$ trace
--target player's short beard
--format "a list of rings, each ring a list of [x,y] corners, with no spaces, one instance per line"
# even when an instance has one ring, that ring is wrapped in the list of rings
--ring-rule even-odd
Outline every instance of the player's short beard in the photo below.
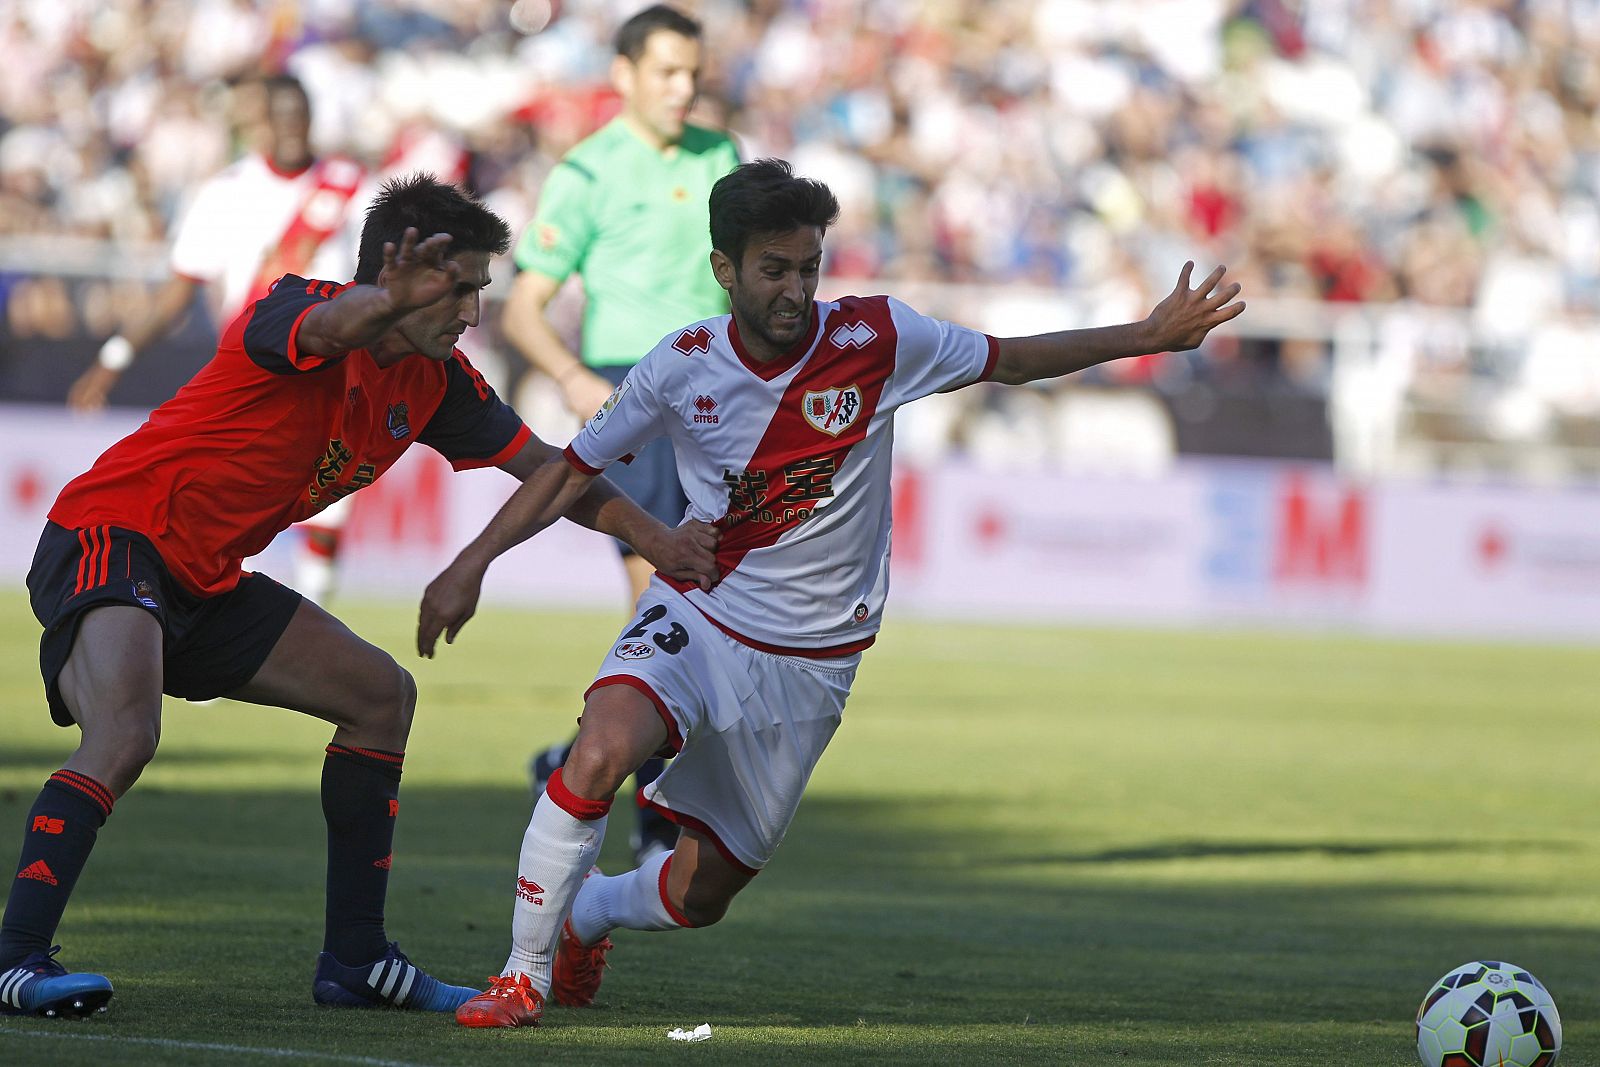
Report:
[[[799,333],[790,339],[774,336],[767,327],[768,314],[771,308],[771,301],[763,305],[741,295],[730,295],[730,300],[739,320],[741,332],[753,332],[775,355],[785,352],[803,336],[810,323],[809,318],[812,310],[810,301],[804,301],[798,309],[799,313],[798,319]]]

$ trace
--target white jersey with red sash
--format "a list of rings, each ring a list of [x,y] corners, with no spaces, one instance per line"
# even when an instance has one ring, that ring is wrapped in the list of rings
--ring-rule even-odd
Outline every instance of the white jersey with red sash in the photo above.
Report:
[[[719,523],[724,531],[718,554],[722,580],[710,592],[671,583],[716,625],[748,645],[783,654],[832,657],[869,646],[879,627],[888,585],[891,515],[892,417],[907,401],[985,380],[993,371],[998,344],[985,334],[921,315],[898,300],[881,296],[815,303],[810,333],[790,352],[766,365],[748,357],[731,316],[708,319],[669,336],[647,355],[566,449],[567,459],[584,472],[597,472],[663,434],[672,438],[691,517]]]
[[[169,262],[175,274],[214,285],[218,328],[225,328],[244,307],[265,295],[271,283],[285,274],[346,279],[354,274],[356,250],[350,240],[331,239],[345,228],[366,175],[361,165],[339,157],[320,160],[300,172],[280,172],[258,155],[248,155],[201,184],[177,227]]]

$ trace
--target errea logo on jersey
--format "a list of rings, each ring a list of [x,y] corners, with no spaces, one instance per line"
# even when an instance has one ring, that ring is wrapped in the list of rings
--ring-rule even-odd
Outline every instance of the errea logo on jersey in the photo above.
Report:
[[[693,329],[685,329],[674,341],[672,347],[685,356],[692,356],[698,352],[708,352],[713,335],[705,326],[698,326]]]
[[[866,322],[858,322],[847,325],[842,325],[835,329],[830,336],[831,343],[838,348],[864,348],[878,337],[875,332]]]
[[[802,398],[802,412],[806,420],[816,429],[835,437],[854,423],[861,407],[861,394],[858,386],[853,384],[845,387],[806,392]]]
[[[692,421],[697,424],[715,424],[719,423],[719,417],[715,412],[717,405],[715,398],[708,394],[700,394],[695,397],[694,401],[695,413]]]

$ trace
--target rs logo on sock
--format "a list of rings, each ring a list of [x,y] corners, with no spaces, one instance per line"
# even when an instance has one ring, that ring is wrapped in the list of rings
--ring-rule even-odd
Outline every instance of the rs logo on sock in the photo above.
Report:
[[[34,818],[31,828],[31,832],[42,832],[53,835],[58,835],[64,832],[65,826],[65,820],[41,815]]]

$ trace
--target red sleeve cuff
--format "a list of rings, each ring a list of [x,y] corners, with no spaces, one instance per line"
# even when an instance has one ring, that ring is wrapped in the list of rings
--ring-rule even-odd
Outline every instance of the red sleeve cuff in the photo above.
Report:
[[[455,472],[488,467],[499,467],[517,454],[532,436],[531,429],[523,423],[510,442],[493,456],[485,458],[469,458],[450,461]]]
[[[999,356],[999,344],[998,339],[990,335],[985,335],[987,340],[988,352],[984,367],[976,382],[989,381],[995,371]]]
[[[299,330],[304,319],[317,304],[310,304],[297,316],[289,331],[285,354],[290,364],[300,370],[311,370],[328,362],[328,357],[314,355],[304,356],[299,353],[297,340]]]
[[[581,473],[591,477],[597,476],[603,473],[603,468],[593,466],[584,461],[569,444],[563,451],[563,455],[567,462]]]

